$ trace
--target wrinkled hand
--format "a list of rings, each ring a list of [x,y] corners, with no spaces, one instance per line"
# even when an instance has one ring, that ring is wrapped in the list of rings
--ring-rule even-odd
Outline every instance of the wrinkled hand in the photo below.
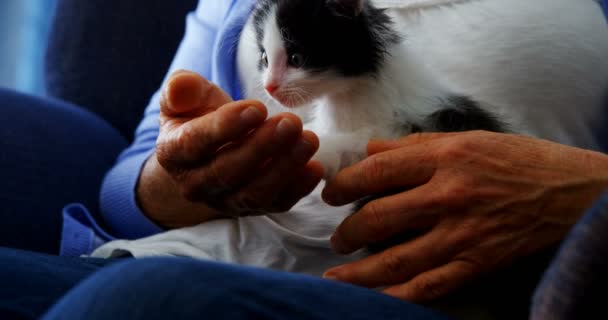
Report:
[[[172,75],[165,85],[161,100],[160,131],[157,141],[156,152],[151,161],[152,175],[168,175],[176,188],[182,201],[204,204],[225,215],[238,216],[284,212],[291,208],[299,199],[311,192],[321,179],[322,171],[320,164],[309,161],[319,146],[318,138],[311,132],[303,131],[301,121],[296,115],[285,113],[267,119],[267,109],[258,101],[233,101],[221,90],[193,72],[179,71]],[[169,204],[157,203],[167,211]],[[150,194],[147,199],[154,202],[155,194]],[[177,227],[181,223],[171,223]],[[151,176],[143,173],[142,177]],[[164,217],[165,222],[171,219]]]
[[[557,243],[581,215],[608,186],[608,156],[527,137],[478,131],[461,133],[433,133],[411,135],[399,141],[375,141],[368,145],[369,157],[354,166],[344,169],[324,189],[323,197],[331,205],[343,205],[368,195],[397,189],[405,191],[370,202],[355,214],[347,218],[337,229],[332,239],[334,250],[346,254],[368,245],[380,242],[407,230],[428,230],[418,237],[356,262],[326,271],[325,277],[368,287],[386,287],[384,292],[395,297],[418,302],[423,302],[441,297],[480,275],[505,266],[517,259]]]

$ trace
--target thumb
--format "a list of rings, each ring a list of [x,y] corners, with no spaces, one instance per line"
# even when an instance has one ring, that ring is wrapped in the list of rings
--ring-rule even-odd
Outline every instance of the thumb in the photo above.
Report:
[[[197,117],[213,111],[227,103],[232,102],[231,97],[218,87],[196,73],[184,70],[180,70],[173,73],[168,79],[163,87],[161,97],[161,115],[168,118],[177,117]]]

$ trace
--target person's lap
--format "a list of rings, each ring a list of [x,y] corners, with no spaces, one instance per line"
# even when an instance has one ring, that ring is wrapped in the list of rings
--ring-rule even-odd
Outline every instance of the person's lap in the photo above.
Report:
[[[198,261],[184,258],[107,260],[86,258],[70,258],[57,256],[61,230],[61,211],[66,204],[78,201],[95,211],[101,181],[120,151],[126,147],[127,141],[103,120],[75,106],[59,101],[32,97],[0,88],[0,177],[0,199],[3,204],[0,214],[0,318],[37,318],[61,299],[46,318],[52,319],[68,314],[75,319],[96,317],[103,320],[112,314],[121,318],[142,315],[150,319],[171,317],[198,318],[203,314],[224,318],[231,317],[306,318],[341,318],[345,315],[362,318],[438,319],[435,315],[426,310],[368,290],[299,275]]]
[[[104,265],[113,262],[112,260],[81,258],[70,258],[12,249],[0,248],[0,319],[37,319],[60,298],[80,281]]]
[[[51,253],[58,253],[61,228],[61,213],[63,206],[71,202],[81,202],[95,212],[98,205],[99,188],[104,175],[113,164],[119,152],[127,146],[126,140],[113,128],[100,118],[75,106],[60,101],[33,97],[0,88],[0,194],[0,201],[2,205],[0,212],[0,246]]]
[[[154,319],[197,319],[203,317],[227,319],[248,319],[253,318],[276,319],[433,319],[443,319],[443,316],[426,309],[365,289],[302,275],[182,258],[114,259],[68,258],[16,250],[0,248],[0,318],[38,319],[51,307],[44,319],[105,319],[118,318],[133,319],[137,318]]]
[[[94,314],[100,318],[144,315],[148,318],[216,316],[221,317],[308,318],[318,319],[347,317],[372,318],[432,319],[438,317],[423,309],[368,290],[297,275],[176,258],[136,260],[132,259],[104,268],[116,260],[68,258],[0,248],[0,318],[37,318],[60,299],[47,318],[52,320],[61,314],[79,315],[90,319]],[[0,246],[55,254],[58,250],[61,227],[61,208],[71,202],[80,201],[95,210],[101,180],[127,142],[110,126],[99,118],[74,106],[62,102],[31,97],[0,89],[0,178],[0,196],[3,206],[0,210]],[[521,305],[525,308],[529,305],[526,297]]]

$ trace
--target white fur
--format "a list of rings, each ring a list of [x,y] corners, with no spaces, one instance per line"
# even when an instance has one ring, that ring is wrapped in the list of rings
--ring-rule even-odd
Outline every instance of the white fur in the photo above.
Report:
[[[425,61],[450,87],[491,105],[510,122],[517,125],[517,130],[535,136],[582,148],[598,148],[594,131],[606,123],[604,109],[608,79],[608,25],[597,2],[593,0],[488,0],[444,1],[437,5],[434,1],[376,0],[377,4],[394,3],[389,13],[393,16],[399,30],[405,31],[409,48]],[[403,3],[403,8],[394,8],[397,2]]]
[[[397,58],[389,58],[380,71],[378,78],[362,77],[345,81],[349,84],[346,90],[331,93],[317,100],[314,105],[314,118],[306,127],[319,135],[320,141],[320,148],[314,158],[324,165],[326,179],[330,179],[341,169],[363,159],[366,155],[366,145],[371,138],[398,138],[404,134],[403,124],[408,123],[417,124],[422,122],[426,117],[439,109],[439,98],[447,96],[448,92],[428,70],[409,53],[405,45],[398,45],[390,50],[392,56]]]
[[[399,117],[415,119],[433,111],[432,99],[440,93],[453,91],[472,96],[495,107],[492,112],[501,114],[520,131],[559,142],[589,148],[597,146],[591,131],[602,122],[601,109],[608,80],[608,34],[605,19],[594,0],[519,0],[403,1],[407,5],[395,5],[388,11],[396,22],[398,30],[403,30],[406,38],[405,46],[395,48],[378,81],[362,78],[339,84],[330,80],[339,79],[328,74],[322,84],[308,84],[311,90],[320,87],[333,93],[318,99],[308,108],[288,109],[305,117],[306,125],[321,137],[321,149],[317,155],[331,174],[344,165],[342,153],[356,150],[363,155],[368,137],[389,137],[394,135],[390,127],[376,125],[391,123],[396,111]],[[246,96],[267,102],[274,112],[286,111],[263,91],[257,65],[257,48],[250,24],[245,29],[239,46],[238,65]],[[369,128],[364,132],[353,132],[353,128]],[[376,0],[377,3],[397,2]],[[365,124],[377,124],[370,127]]]
[[[406,44],[400,44],[389,48],[389,56],[376,77],[369,75],[352,78],[347,78],[328,72],[313,75],[296,68],[286,68],[287,62],[283,41],[276,19],[268,18],[265,23],[262,44],[268,56],[269,66],[260,72],[257,68],[260,56],[253,34],[254,27],[251,21],[246,25],[241,41],[238,58],[239,70],[243,76],[247,98],[270,97],[263,92],[263,86],[280,81],[282,85],[272,98],[276,105],[308,110],[313,117],[304,126],[318,135],[320,139],[320,148],[313,159],[321,162],[325,170],[325,178],[330,179],[341,169],[366,157],[366,144],[372,138],[396,138],[403,135],[403,123],[419,123],[430,114],[438,110],[438,99],[448,94],[435,76],[431,75],[430,71],[408,51]],[[268,16],[274,17],[276,9],[272,9]]]

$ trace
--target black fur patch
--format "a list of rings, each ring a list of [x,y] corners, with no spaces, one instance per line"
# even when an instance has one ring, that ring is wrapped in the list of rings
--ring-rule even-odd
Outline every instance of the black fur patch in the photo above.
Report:
[[[283,37],[285,47],[289,56],[298,52],[304,56],[305,62],[302,68],[315,72],[334,70],[343,76],[357,76],[365,74],[373,74],[378,72],[387,54],[388,47],[399,42],[400,38],[392,28],[392,23],[388,15],[381,9],[375,8],[366,0],[360,14],[348,14],[349,10],[341,10],[341,0],[260,0],[254,10],[253,15],[258,43],[262,51],[261,41],[263,36],[264,24],[273,8],[277,9],[276,20]]]
[[[508,126],[491,113],[483,109],[476,101],[464,96],[453,96],[448,98],[443,102],[441,110],[430,115],[425,121],[423,125],[423,131],[438,132],[455,132],[477,130],[482,130],[498,132],[509,132]]]

